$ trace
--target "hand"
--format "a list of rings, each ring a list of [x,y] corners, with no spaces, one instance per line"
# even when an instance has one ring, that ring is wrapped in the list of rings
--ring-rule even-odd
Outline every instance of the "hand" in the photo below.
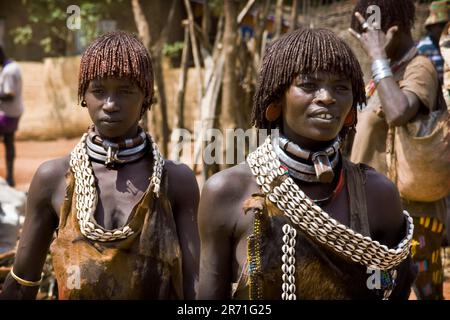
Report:
[[[380,27],[377,23],[369,24],[359,12],[356,12],[355,15],[359,22],[360,22],[364,33],[360,34],[351,28],[348,30],[355,38],[359,40],[363,48],[373,61],[377,59],[387,59],[386,49],[389,45],[393,39],[394,33],[398,31],[398,27],[394,26],[389,29],[386,34],[382,31]]]

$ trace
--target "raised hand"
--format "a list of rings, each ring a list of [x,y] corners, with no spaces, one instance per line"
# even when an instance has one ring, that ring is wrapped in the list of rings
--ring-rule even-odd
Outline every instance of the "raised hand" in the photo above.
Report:
[[[350,27],[348,31],[357,39],[358,39],[367,54],[371,57],[372,61],[379,59],[386,59],[386,49],[390,44],[394,35],[398,30],[398,26],[392,26],[385,34],[381,29],[379,25],[375,22],[372,24],[368,23],[362,15],[358,12],[356,12],[355,15],[358,20],[361,24],[363,31],[361,34]]]

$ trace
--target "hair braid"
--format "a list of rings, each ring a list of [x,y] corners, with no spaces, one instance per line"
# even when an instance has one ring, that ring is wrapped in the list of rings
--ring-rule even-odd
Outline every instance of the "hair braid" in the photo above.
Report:
[[[150,106],[154,93],[153,69],[149,53],[140,40],[130,33],[120,31],[109,33],[95,39],[85,51],[81,59],[79,76],[78,97],[79,102],[82,100],[90,81],[94,79],[113,76],[129,78],[137,84],[144,94],[144,107]]]
[[[257,87],[254,98],[252,114],[252,124],[259,128],[270,129],[270,124],[265,117],[265,111],[272,102],[279,100],[293,82],[296,76],[303,74],[310,74],[320,71],[343,75],[351,80],[353,99],[353,107],[366,102],[363,74],[357,59],[348,45],[329,29],[299,29],[293,32],[286,34],[271,44],[267,49],[261,65]]]

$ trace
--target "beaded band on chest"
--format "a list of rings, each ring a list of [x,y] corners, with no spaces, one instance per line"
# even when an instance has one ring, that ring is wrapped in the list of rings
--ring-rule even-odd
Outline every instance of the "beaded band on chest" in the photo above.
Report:
[[[74,175],[75,181],[76,209],[80,232],[89,239],[104,242],[125,239],[135,232],[128,226],[112,230],[108,230],[97,224],[93,218],[93,215],[96,209],[98,201],[98,197],[93,170],[91,164],[87,150],[86,142],[88,135],[86,132],[82,137],[80,141],[75,147],[71,153],[70,162],[70,167]],[[162,172],[164,165],[164,160],[159,151],[158,147],[148,134],[148,139],[151,143],[153,156],[153,171],[150,180],[150,187],[157,197],[159,194]]]
[[[403,211],[407,224],[406,237],[394,248],[389,248],[368,237],[356,232],[332,218],[310,199],[287,174],[276,155],[269,136],[263,144],[248,156],[247,161],[254,176],[256,177],[256,181],[268,199],[278,207],[290,220],[296,226],[319,243],[327,247],[339,255],[370,268],[388,270],[397,266],[408,256],[414,227],[412,219],[407,212]],[[271,186],[276,178],[281,178],[282,183],[274,187]]]

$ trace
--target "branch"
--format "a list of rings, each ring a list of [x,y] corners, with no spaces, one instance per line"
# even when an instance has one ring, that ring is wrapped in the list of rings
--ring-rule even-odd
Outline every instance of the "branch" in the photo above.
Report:
[[[147,49],[150,49],[151,45],[151,40],[150,29],[147,21],[145,17],[145,15],[139,2],[139,0],[131,0],[131,2],[133,14],[135,21],[136,26],[138,30],[138,33],[144,45]]]
[[[189,0],[184,0],[185,7],[188,14],[189,29],[191,41],[192,48],[193,50],[194,62],[196,66],[197,71],[200,83],[200,99],[203,94],[203,77],[201,69],[200,58],[199,52],[197,44],[195,37],[194,23],[194,19],[191,6]]]
[[[174,15],[177,1],[173,0],[172,3],[165,26],[161,32],[161,33],[158,40],[155,44],[153,50],[159,52],[162,50],[163,45],[167,42],[167,38],[171,27],[173,23]]]
[[[255,0],[248,0],[247,4],[245,6],[239,14],[237,18],[237,21],[238,25],[240,24],[245,16],[254,4],[257,1]]]

